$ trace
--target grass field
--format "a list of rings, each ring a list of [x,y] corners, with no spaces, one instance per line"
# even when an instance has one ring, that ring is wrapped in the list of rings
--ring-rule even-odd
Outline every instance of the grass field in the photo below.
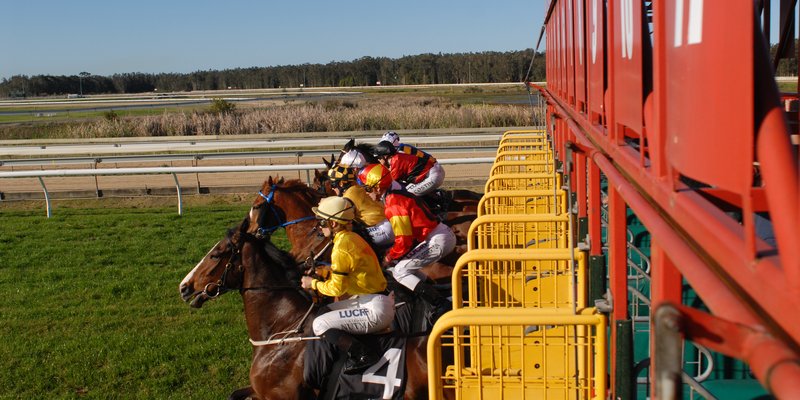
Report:
[[[251,350],[245,329],[241,298],[234,292],[207,304],[200,310],[191,309],[180,300],[177,289],[180,281],[226,231],[245,216],[247,205],[188,206],[183,216],[176,215],[174,208],[59,209],[50,220],[42,216],[41,210],[0,209],[0,293],[4,294],[0,306],[0,357],[5,365],[0,371],[0,398],[158,399],[162,398],[207,399],[225,398],[234,389],[247,385]],[[285,239],[278,237],[274,241],[285,246]]]

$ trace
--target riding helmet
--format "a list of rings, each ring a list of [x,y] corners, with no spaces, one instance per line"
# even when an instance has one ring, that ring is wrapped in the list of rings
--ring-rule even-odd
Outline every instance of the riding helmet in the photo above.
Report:
[[[356,179],[353,169],[347,167],[342,165],[337,165],[328,170],[328,176],[331,181],[340,185],[348,185],[354,183]]]
[[[367,188],[378,188],[384,191],[390,187],[393,180],[390,173],[389,169],[380,164],[371,164],[360,171],[358,175],[358,183]]]
[[[312,207],[312,210],[318,219],[333,220],[337,222],[346,223],[351,222],[354,218],[355,215],[354,206],[348,199],[336,196],[331,196],[321,200],[318,207]]]
[[[391,142],[387,141],[382,141],[373,147],[373,155],[377,157],[386,156],[390,156],[394,155],[397,151],[395,147]]]
[[[400,139],[399,134],[393,131],[388,131],[381,137],[380,141],[387,141],[391,143],[395,146],[399,146],[400,142]]]
[[[360,153],[357,149],[351,149],[343,155],[339,163],[341,165],[352,168],[363,168],[367,163],[364,155]]]

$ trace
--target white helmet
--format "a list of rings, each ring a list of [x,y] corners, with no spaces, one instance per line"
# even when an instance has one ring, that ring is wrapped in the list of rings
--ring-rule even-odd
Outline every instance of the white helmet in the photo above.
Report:
[[[382,136],[379,142],[383,141],[387,141],[392,143],[395,147],[399,146],[400,142],[400,138],[399,136],[396,132],[392,131],[388,131]]]
[[[367,165],[365,157],[356,149],[352,149],[343,155],[339,164],[346,167],[360,169]]]

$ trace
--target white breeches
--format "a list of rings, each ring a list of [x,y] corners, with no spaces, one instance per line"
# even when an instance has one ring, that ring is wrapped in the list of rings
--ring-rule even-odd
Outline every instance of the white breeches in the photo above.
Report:
[[[376,225],[365,228],[372,242],[377,246],[381,248],[389,247],[393,244],[395,239],[393,230],[391,224],[388,219],[384,219],[382,222]]]
[[[406,190],[409,192],[418,196],[423,196],[433,191],[441,186],[445,178],[445,173],[443,168],[437,161],[431,168],[425,178],[418,183],[413,183],[406,185]]]
[[[321,335],[330,329],[338,329],[353,334],[367,334],[381,331],[389,327],[393,321],[395,312],[394,301],[394,293],[387,295],[379,294],[361,295],[348,299],[333,303],[328,306],[332,311],[319,316],[313,321],[313,330],[315,335]]]
[[[440,223],[429,235],[426,241],[419,244],[402,258],[398,262],[391,270],[394,277],[397,281],[408,288],[413,291],[421,279],[419,270],[423,267],[439,260],[444,256],[452,252],[455,247],[456,241],[455,235],[449,227],[443,223]]]

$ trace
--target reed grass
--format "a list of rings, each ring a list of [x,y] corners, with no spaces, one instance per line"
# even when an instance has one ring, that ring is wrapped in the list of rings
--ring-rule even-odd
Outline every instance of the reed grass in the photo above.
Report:
[[[37,132],[11,127],[0,128],[0,139],[21,139],[38,138],[44,135],[50,138],[154,137],[161,136],[228,135],[379,130],[506,127],[540,125],[545,122],[542,110],[532,110],[528,105],[501,105],[471,104],[461,105],[440,97],[395,96],[373,98],[357,101],[332,101],[300,104],[290,103],[265,107],[245,108],[234,113],[222,114],[207,112],[168,112],[158,115],[122,117],[114,120],[100,118],[81,123],[53,124]]]

